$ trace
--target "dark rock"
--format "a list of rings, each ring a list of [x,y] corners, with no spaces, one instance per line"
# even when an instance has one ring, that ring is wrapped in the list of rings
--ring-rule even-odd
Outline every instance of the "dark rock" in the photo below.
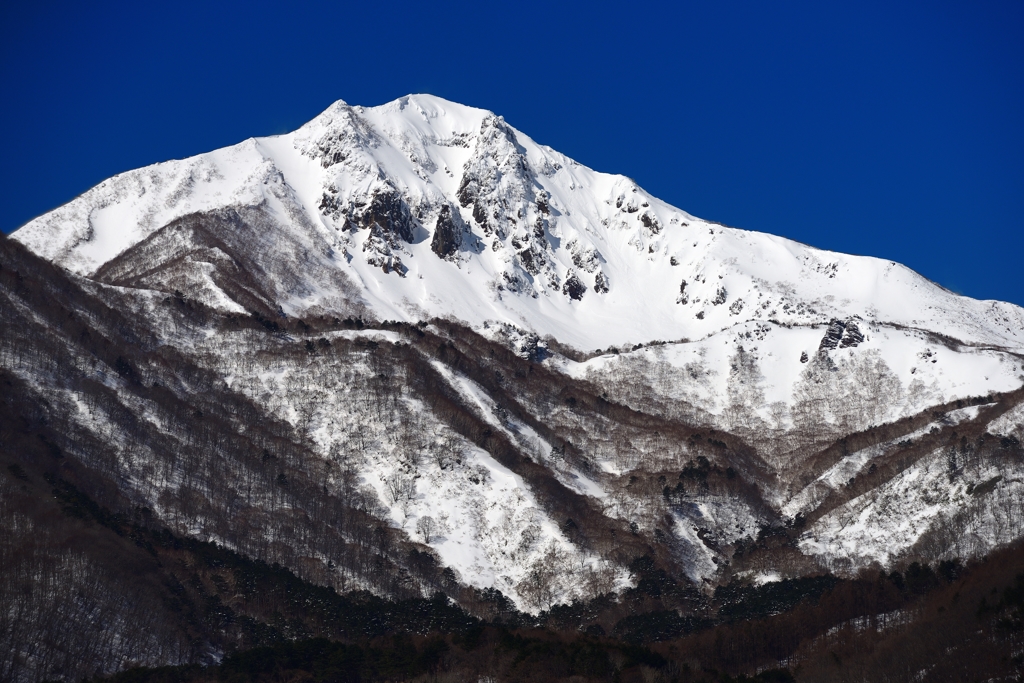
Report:
[[[519,273],[512,271],[505,271],[501,274],[504,281],[503,288],[510,292],[517,293],[524,291],[527,287],[527,283]]]
[[[431,250],[442,259],[449,259],[457,253],[462,243],[462,231],[453,219],[451,207],[445,203],[438,216],[431,242]]]
[[[503,239],[517,222],[525,216],[525,206],[516,202],[510,204],[509,196],[500,186],[511,189],[511,196],[517,195],[523,203],[530,201],[534,194],[533,178],[522,147],[518,143],[514,132],[501,117],[488,116],[482,121],[476,149],[473,156],[466,164],[457,194],[460,205],[467,208],[471,206],[474,220],[481,228],[485,235],[496,234]]]
[[[687,280],[682,280],[680,287],[680,293],[677,299],[677,304],[682,304],[684,305],[689,303],[688,295],[686,294]]]
[[[586,285],[579,279],[575,272],[570,272],[562,288],[563,293],[570,297],[571,299],[580,300],[587,289]]]
[[[640,219],[645,228],[646,228],[653,234],[659,234],[661,227],[656,217],[646,212],[640,216]]]
[[[534,237],[543,242],[546,242],[546,235],[545,220],[538,216],[534,224],[534,229],[533,231]]]
[[[548,201],[548,197],[546,192],[545,192],[538,195],[536,202],[538,210],[543,214],[548,215],[550,211]]]
[[[491,234],[495,229],[489,223],[484,203],[478,202],[473,205],[472,215],[474,219],[483,230],[485,234]]]
[[[520,262],[525,270],[529,273],[535,275],[539,274],[540,270],[539,266],[543,264],[543,261],[535,254],[533,250],[528,248],[518,254]]]
[[[599,254],[595,248],[583,250],[574,250],[572,256],[573,263],[579,269],[592,274],[598,267],[601,259]]]
[[[845,322],[834,318],[829,324],[829,326],[819,345],[819,350],[831,350],[836,348],[842,339],[846,326]]]
[[[968,492],[975,497],[979,497],[991,493],[1002,479],[1002,475],[998,475],[972,488],[968,488]]]
[[[394,272],[404,277],[408,269],[403,264],[400,257],[395,251],[398,244],[394,234],[389,232],[378,223],[374,222],[371,226],[369,235],[364,242],[363,247],[366,262],[373,266],[380,267],[384,273]]]
[[[413,241],[413,232],[415,225],[415,221],[401,196],[397,192],[383,191],[376,193],[371,197],[367,207],[359,217],[359,224],[364,228],[379,227],[381,232],[389,236],[397,236],[410,243]]]
[[[849,347],[856,347],[860,343],[864,341],[864,335],[853,320],[846,323],[845,333],[840,343],[840,347],[844,348]]]
[[[457,194],[461,206],[466,207],[472,206],[472,215],[474,220],[482,229],[485,235],[489,235],[494,232],[494,228],[489,222],[485,203],[480,197],[479,181],[468,172],[462,179]]]
[[[318,206],[325,216],[336,217],[341,213],[341,204],[336,193],[332,193],[324,192]]]
[[[820,343],[819,351],[825,351],[840,348],[855,347],[864,341],[864,335],[859,329],[855,321],[851,320],[847,321],[836,319],[832,319],[826,332]]]

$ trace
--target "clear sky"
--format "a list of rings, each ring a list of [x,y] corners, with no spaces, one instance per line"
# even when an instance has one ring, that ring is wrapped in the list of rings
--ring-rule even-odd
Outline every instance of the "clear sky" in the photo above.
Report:
[[[518,129],[595,169],[629,175],[654,194],[697,216],[738,227],[775,233],[820,247],[900,261],[956,292],[1024,304],[1024,1],[944,2],[641,2],[286,2],[35,2],[0,2],[0,229],[9,232],[117,172],[296,128],[336,100],[373,106],[410,93],[425,92],[497,112]]]

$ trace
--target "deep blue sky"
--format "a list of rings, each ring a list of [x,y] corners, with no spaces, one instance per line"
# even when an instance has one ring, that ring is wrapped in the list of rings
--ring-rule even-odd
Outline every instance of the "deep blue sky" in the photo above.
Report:
[[[281,2],[59,3],[38,1],[0,3],[0,228],[6,233],[117,172],[296,128],[336,99],[373,106],[412,92],[426,92],[495,111],[527,134],[598,170],[630,175],[655,195],[705,219],[786,236],[824,248],[898,260],[956,292],[1024,304],[1024,2],[766,2],[622,3]]]

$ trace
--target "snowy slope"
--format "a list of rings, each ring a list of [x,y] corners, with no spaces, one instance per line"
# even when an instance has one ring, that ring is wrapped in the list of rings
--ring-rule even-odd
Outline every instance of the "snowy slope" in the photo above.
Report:
[[[638,410],[651,411],[658,405],[670,416],[694,418],[686,413],[698,410],[701,420],[727,430],[792,429],[799,420],[797,412],[823,382],[829,386],[838,406],[819,415],[818,430],[857,431],[920,412],[930,406],[995,392],[1009,392],[1024,384],[1024,358],[1001,349],[944,343],[925,332],[878,324],[860,324],[865,337],[859,344],[822,351],[821,344],[829,325],[786,326],[749,321],[694,342],[655,344],[621,353],[606,353],[578,363],[561,357],[554,361],[567,375],[595,383]],[[828,369],[824,376],[819,372],[822,361]]]
[[[648,195],[628,178],[595,172],[528,138],[491,113],[419,94],[374,108],[351,107],[340,101],[293,134],[244,141],[236,146],[119,175],[17,231],[13,236],[37,253],[83,275],[95,274],[102,266],[181,216],[231,207],[265,207],[278,218],[282,232],[302,230],[304,246],[321,267],[341,270],[380,319],[410,320],[447,315],[478,327],[485,321],[506,322],[586,350],[654,340],[700,339],[743,322],[775,320],[783,324],[818,324],[851,317],[936,331],[968,344],[1024,349],[1024,310],[1007,303],[975,301],[952,293],[891,261],[826,252],[774,236],[729,228],[699,220]],[[277,293],[287,313],[337,309],[337,288],[330,283],[310,283]],[[209,287],[206,298],[227,310],[235,305]]]
[[[552,476],[563,496],[578,495],[631,535],[670,547],[679,566],[695,583],[725,577],[733,545],[758,536],[760,526],[812,519],[793,547],[833,571],[894,562],[925,546],[923,556],[975,555],[1020,535],[1021,467],[1011,458],[1024,438],[1018,391],[1024,383],[1024,308],[958,296],[891,261],[826,252],[781,238],[706,222],[651,197],[628,178],[595,172],[532,140],[489,112],[417,94],[372,109],[337,103],[297,131],[120,174],[20,229],[12,237],[121,306],[136,306],[139,324],[299,435],[312,460],[329,462],[340,454],[359,471],[359,485],[386,523],[428,546],[470,586],[498,588],[529,610],[623,586],[629,581],[611,540],[602,554],[571,539],[564,510],[507,464],[455,431],[408,388],[400,385],[390,413],[378,407],[377,372],[360,346],[328,361],[313,352],[342,341],[379,344],[398,357],[426,332],[435,337],[420,359],[475,417]],[[227,315],[193,329],[167,312],[196,299],[226,315],[252,312],[274,334],[224,332],[245,315]],[[513,347],[519,358],[487,358],[469,369],[446,365],[444,342],[476,354],[481,338]],[[323,347],[278,331],[289,315],[321,325]],[[970,458],[951,467],[950,447],[965,451],[954,428],[971,431]],[[536,578],[552,563],[564,567],[539,593]],[[991,419],[980,407],[1001,401],[1017,406]],[[446,319],[471,328],[481,336],[445,332]],[[540,390],[528,384],[535,365],[547,373]],[[422,322],[418,334],[382,321]],[[969,527],[971,540],[958,545],[946,537]],[[74,403],[56,381],[52,398]],[[803,571],[769,566],[771,576]],[[847,437],[867,443],[846,451]],[[290,320],[292,334],[307,322]]]

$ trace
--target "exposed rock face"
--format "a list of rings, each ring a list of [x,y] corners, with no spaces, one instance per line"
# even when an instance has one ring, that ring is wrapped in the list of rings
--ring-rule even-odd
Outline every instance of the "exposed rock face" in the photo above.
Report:
[[[864,341],[864,335],[860,331],[856,323],[852,320],[847,322],[844,335],[840,343],[841,348],[851,347],[855,347]]]
[[[586,285],[581,281],[575,272],[570,272],[563,286],[563,293],[575,300],[581,300],[587,289]]]
[[[661,227],[656,217],[648,212],[644,212],[640,217],[641,222],[645,228],[649,230],[652,235],[656,235],[661,231]]]
[[[380,234],[388,237],[390,242],[395,238],[400,238],[410,244],[413,240],[413,233],[416,223],[406,203],[397,192],[382,191],[373,194],[365,208],[356,211],[355,215],[359,225],[364,228],[376,228]]]
[[[689,298],[686,293],[687,282],[686,280],[682,280],[680,285],[679,292],[676,302],[684,305],[689,303]]]
[[[530,205],[536,206],[531,172],[526,158],[516,140],[515,133],[500,117],[489,115],[482,121],[477,144],[472,157],[466,162],[457,195],[461,205],[472,210],[473,219],[482,229],[485,235],[496,234],[502,241],[512,232],[521,219],[525,218]]]
[[[829,324],[825,334],[822,339],[819,346],[819,350],[831,350],[837,348],[842,338],[845,327],[845,322],[834,318]]]
[[[457,253],[462,243],[462,229],[455,223],[450,205],[444,204],[439,214],[435,226],[434,234],[431,241],[431,250],[442,259],[449,259]]]
[[[368,200],[357,199],[345,220],[344,226],[351,231],[359,229],[369,229],[369,234],[365,239],[362,247],[367,263],[379,267],[386,273],[394,272],[404,276],[407,270],[400,255],[402,242],[412,243],[417,223],[405,201],[397,192],[389,190],[380,190],[371,195]]]
[[[545,262],[543,254],[532,248],[527,248],[517,253],[518,258],[524,269],[532,275],[539,275]]]
[[[320,165],[325,169],[340,165],[346,166],[358,163],[359,152],[364,149],[380,147],[381,139],[364,120],[346,104],[338,102],[327,111],[331,116],[331,123],[319,137],[313,140],[308,140],[301,150],[304,155],[319,161]]]
[[[852,320],[845,321],[837,319],[833,319],[829,324],[829,326],[819,346],[819,350],[824,351],[833,350],[837,348],[842,348],[855,347],[864,341],[864,337],[856,323]]]

